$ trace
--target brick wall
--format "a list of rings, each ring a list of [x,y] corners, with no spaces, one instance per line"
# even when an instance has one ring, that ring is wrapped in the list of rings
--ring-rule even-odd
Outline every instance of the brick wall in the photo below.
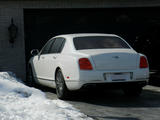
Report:
[[[23,14],[23,9],[36,8],[98,8],[119,7],[133,7],[138,6],[136,7],[145,6],[160,6],[160,1],[158,0],[152,0],[152,2],[150,2],[150,0],[122,0],[75,0],[43,0],[37,0],[33,1],[21,0],[9,0],[5,1],[1,0],[0,3],[0,71],[11,71],[17,74],[18,77],[24,80],[25,78],[25,54],[24,35]],[[14,22],[18,27],[18,36],[15,42],[13,48],[9,42],[8,27],[10,24],[12,16],[14,18]]]

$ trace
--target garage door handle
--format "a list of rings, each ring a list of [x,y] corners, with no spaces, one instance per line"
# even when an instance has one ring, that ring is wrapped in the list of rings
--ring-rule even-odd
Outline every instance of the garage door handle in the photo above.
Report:
[[[53,59],[56,59],[55,55],[54,57],[53,55]]]

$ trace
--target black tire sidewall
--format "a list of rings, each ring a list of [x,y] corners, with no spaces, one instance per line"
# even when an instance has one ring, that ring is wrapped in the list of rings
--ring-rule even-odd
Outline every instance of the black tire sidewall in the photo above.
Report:
[[[57,97],[60,99],[66,99],[67,98],[68,90],[65,83],[62,71],[59,69],[56,74],[56,78],[55,83],[56,81],[56,89]],[[61,80],[62,84],[63,82],[62,89],[59,93],[59,89],[57,85],[57,77],[59,77],[58,74],[60,74],[61,78],[60,78],[62,81]]]

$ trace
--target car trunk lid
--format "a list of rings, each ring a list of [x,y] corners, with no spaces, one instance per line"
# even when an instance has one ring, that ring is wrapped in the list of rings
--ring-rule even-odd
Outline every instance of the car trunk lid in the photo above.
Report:
[[[91,56],[91,58],[92,58],[95,65],[96,70],[131,70],[136,69],[137,65],[137,59],[138,55],[134,50],[130,49],[108,49],[100,50],[102,49],[99,49],[95,50],[83,50],[80,52]]]

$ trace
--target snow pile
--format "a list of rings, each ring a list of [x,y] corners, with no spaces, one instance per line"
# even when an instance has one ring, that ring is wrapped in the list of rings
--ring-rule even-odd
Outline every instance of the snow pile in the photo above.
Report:
[[[0,120],[92,120],[92,119],[81,113],[76,109],[72,107],[72,105],[60,100],[50,100],[46,98],[44,93],[37,89],[28,87],[23,84],[18,80],[15,77],[12,73],[2,72],[0,72]]]

